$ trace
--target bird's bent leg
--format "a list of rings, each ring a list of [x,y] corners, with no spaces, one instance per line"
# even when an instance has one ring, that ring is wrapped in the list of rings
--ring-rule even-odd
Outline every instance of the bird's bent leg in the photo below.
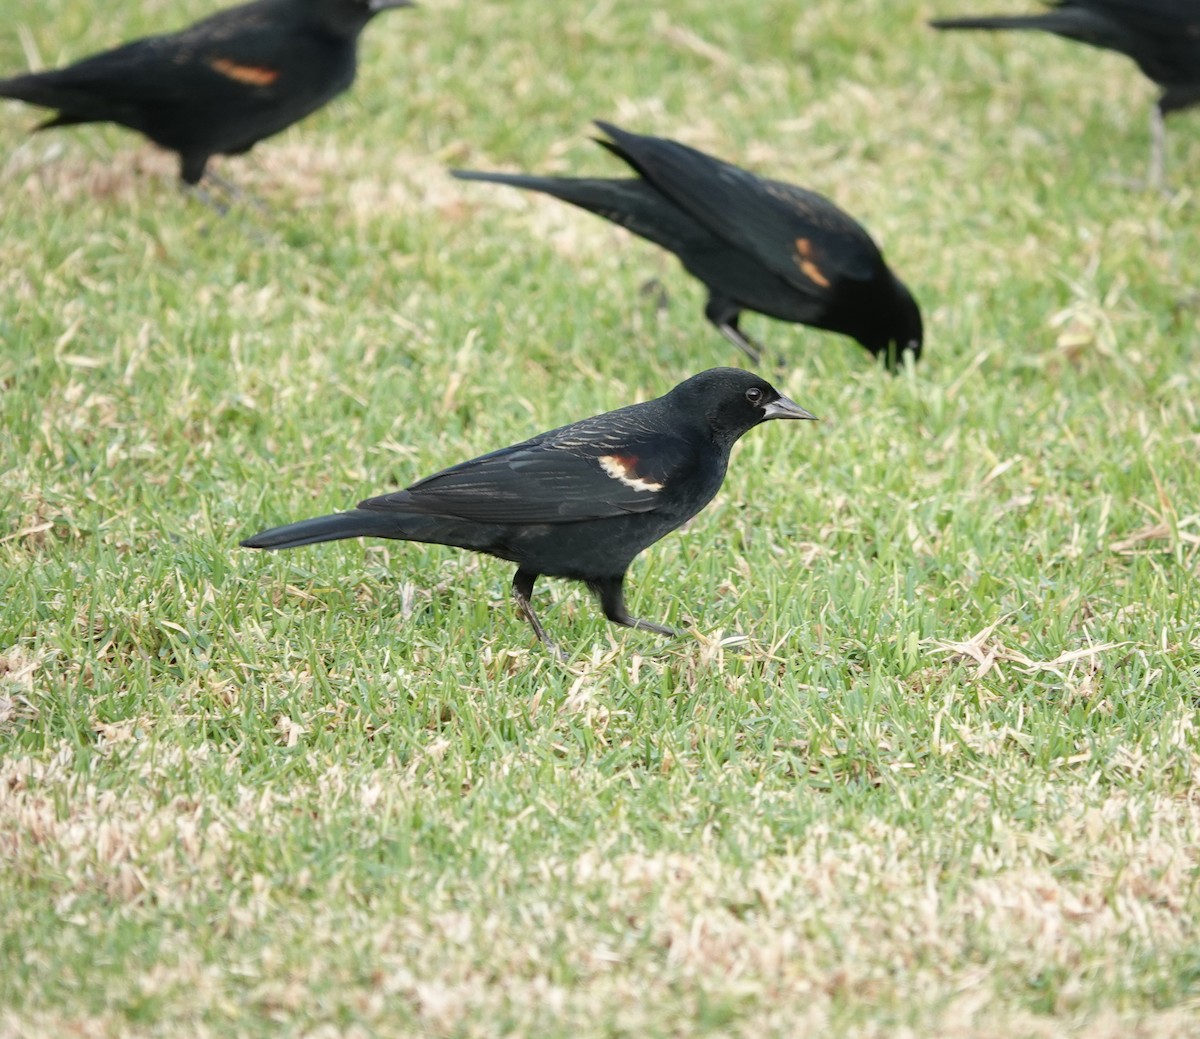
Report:
[[[513,579],[512,592],[519,612],[531,626],[537,638],[560,660],[567,659],[559,647],[549,638],[532,608],[531,597],[535,583],[539,574],[519,568]]]
[[[1158,104],[1152,104],[1150,111],[1150,130],[1151,144],[1150,157],[1147,175],[1147,187],[1162,191],[1166,189],[1166,135],[1164,118]]]
[[[233,201],[240,204],[247,204],[261,213],[270,213],[269,208],[265,202],[256,196],[215,172],[212,168],[208,168],[205,173],[205,180],[221,190]]]
[[[739,330],[735,323],[719,324],[717,329],[732,343],[745,353],[753,364],[760,364],[762,355],[762,346]]]
[[[1133,179],[1120,176],[1106,176],[1104,180],[1117,184],[1126,189],[1140,192],[1155,191],[1169,196],[1170,192],[1166,179],[1166,130],[1164,118],[1158,104],[1152,104],[1150,108],[1149,126],[1150,136],[1150,150],[1145,180]]]
[[[710,295],[705,308],[705,316],[727,339],[746,354],[753,364],[757,364],[761,359],[762,347],[752,339],[741,332],[738,321],[739,315],[739,308],[729,300]]]
[[[186,184],[183,189],[190,195],[223,218],[229,211],[229,206],[223,202],[213,197],[203,184]]]
[[[631,617],[626,610],[623,593],[624,575],[613,578],[607,578],[589,581],[589,585],[599,598],[603,612],[609,621],[619,625],[641,630],[646,630],[669,636],[680,636],[680,632],[670,627]]]

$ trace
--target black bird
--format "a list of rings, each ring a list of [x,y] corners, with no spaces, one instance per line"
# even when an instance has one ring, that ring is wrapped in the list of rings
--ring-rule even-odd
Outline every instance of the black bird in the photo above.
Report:
[[[890,270],[874,241],[861,225],[823,196],[784,182],[769,180],[674,141],[626,132],[606,122],[595,123],[611,140],[596,140],[640,174],[638,179],[561,178],[454,170],[458,178],[494,182],[547,193],[612,221],[676,254],[685,268],[708,287],[705,317],[756,363],[761,359],[761,347],[739,329],[739,315],[744,310],[849,335],[893,367],[907,350],[918,359],[924,337],[920,310],[907,288]]]
[[[1149,181],[1161,185],[1164,179],[1165,157],[1165,115],[1200,103],[1200,3],[1195,0],[1048,0],[1050,10],[1026,15],[943,18],[929,22],[936,29],[1039,30],[1128,56],[1163,91],[1151,113],[1151,149]]]
[[[811,415],[755,374],[738,369],[716,367],[682,382],[664,396],[567,425],[441,471],[402,490],[360,502],[356,509],[269,529],[240,543],[249,548],[286,548],[363,535],[448,545],[486,553],[518,564],[512,590],[518,608],[540,640],[554,650],[529,601],[538,576],[547,575],[584,581],[595,593],[607,618],[617,624],[675,636],[674,629],[629,616],[622,591],[627,567],[640,552],[692,518],[714,497],[723,482],[732,446],[747,430],[769,419],[813,419]]]
[[[368,21],[385,8],[412,6],[412,0],[259,0],[217,13],[179,32],[140,39],[58,70],[20,75],[0,81],[0,95],[59,111],[36,129],[96,122],[113,122],[140,132],[160,146],[179,154],[182,180],[193,187],[200,181],[213,154],[241,155],[260,140],[285,129],[350,87],[356,74],[357,39]]]

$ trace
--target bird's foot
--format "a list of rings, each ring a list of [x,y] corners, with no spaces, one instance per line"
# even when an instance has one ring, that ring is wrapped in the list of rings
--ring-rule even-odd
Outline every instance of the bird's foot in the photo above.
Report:
[[[269,208],[263,200],[241,188],[236,184],[210,169],[205,172],[205,180],[221,190],[231,201],[241,204],[247,204],[259,212],[265,214],[270,213]]]
[[[270,210],[265,202],[209,169],[199,183],[186,185],[188,193],[221,216],[226,216],[234,205],[247,205],[262,214],[269,214]],[[224,197],[217,198],[217,192]]]
[[[608,620],[615,624],[636,630],[650,632],[672,638],[679,638],[684,637],[686,633],[677,629],[664,625],[630,616],[628,613],[614,611],[606,614]]]
[[[658,634],[674,638],[682,637],[684,633],[676,629],[667,626],[628,616],[622,619],[611,618],[614,622],[633,629],[649,631]]]
[[[1166,177],[1164,152],[1156,148],[1152,152],[1144,178],[1130,177],[1114,173],[1104,174],[1103,182],[1125,190],[1140,194],[1158,194],[1167,198],[1173,197],[1174,192]]]
[[[215,198],[202,183],[193,185],[187,185],[185,189],[189,195],[213,211],[219,216],[224,217],[229,213],[229,205]]]
[[[754,340],[743,333],[735,326],[729,323],[720,323],[716,326],[723,336],[745,354],[752,364],[756,365],[760,363],[763,351],[761,346]]]
[[[570,662],[570,655],[565,652],[557,643],[545,637],[542,641],[545,648],[552,658],[561,664],[566,665]]]
[[[651,277],[639,287],[638,294],[644,299],[649,299],[656,311],[662,312],[668,309],[670,301],[670,297],[666,287],[657,277]]]
[[[538,639],[555,659],[564,664],[569,661],[569,656],[549,637],[533,609],[530,599],[536,577],[519,570],[514,580],[512,594],[519,613],[530,625]]]
[[[1139,194],[1158,194],[1164,198],[1172,198],[1174,193],[1170,185],[1160,178],[1156,177],[1152,172],[1145,178],[1127,177],[1116,174],[1106,175],[1103,179],[1105,183],[1115,186],[1123,190]]]

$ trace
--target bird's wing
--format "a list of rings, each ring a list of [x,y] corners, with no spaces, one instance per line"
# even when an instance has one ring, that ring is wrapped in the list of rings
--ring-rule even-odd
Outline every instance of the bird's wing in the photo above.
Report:
[[[826,290],[839,280],[870,281],[877,277],[883,261],[874,242],[860,225],[822,196],[789,184],[765,179],[674,141],[627,133],[607,123],[596,123],[614,141],[605,145],[621,157],[667,198],[720,239],[737,247],[787,282],[802,291]]]
[[[81,60],[68,66],[15,78],[12,82],[20,88],[19,98],[41,105],[60,108],[78,115],[94,115],[99,118],[112,118],[111,106],[125,103],[138,107],[150,100],[169,100],[180,92],[179,78],[172,74],[172,49],[167,45],[168,37],[153,37],[135,41]]]
[[[1073,38],[1124,53],[1133,59],[1147,76],[1165,87],[1174,84],[1200,82],[1200,3],[1190,0],[1078,0],[1060,6],[1050,16],[1080,8],[1094,20]]]
[[[459,179],[484,181],[542,192],[594,213],[642,237],[678,254],[712,242],[711,233],[646,181],[641,179],[569,178],[454,170],[453,175]]]
[[[72,65],[37,75],[62,98],[48,103],[67,109],[89,109],[98,97],[115,105],[124,102],[140,107],[184,103],[196,96],[198,89],[213,104],[219,103],[222,84],[227,85],[230,104],[245,100],[246,87],[269,88],[281,75],[274,58],[287,45],[286,32],[273,28],[261,11],[235,9],[221,12],[179,32],[142,38],[84,59]]]
[[[303,75],[310,73],[306,63],[298,59],[309,52],[297,49],[305,34],[295,19],[283,16],[289,13],[285,4],[261,2],[218,12],[175,35],[176,45],[200,74],[220,79],[239,88],[239,96],[244,96],[246,86],[268,93],[286,70]]]
[[[615,428],[610,418],[617,412],[563,428],[443,470],[399,492],[363,501],[358,508],[413,511],[487,523],[567,523],[653,511],[660,506],[665,489],[698,464],[698,448],[689,444],[686,439],[639,427],[635,419]]]

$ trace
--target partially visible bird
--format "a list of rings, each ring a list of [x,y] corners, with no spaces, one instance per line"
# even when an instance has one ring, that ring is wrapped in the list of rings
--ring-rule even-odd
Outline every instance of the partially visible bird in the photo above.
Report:
[[[582,420],[446,469],[396,492],[360,502],[356,509],[273,528],[241,541],[243,547],[276,549],[360,536],[370,536],[447,545],[486,553],[518,564],[512,587],[517,607],[541,641],[557,652],[534,612],[530,601],[536,579],[543,574],[585,582],[595,593],[607,618],[617,624],[674,636],[677,632],[665,626],[634,618],[626,610],[623,591],[626,569],[640,552],[692,518],[713,498],[723,483],[732,445],[749,429],[769,419],[813,419],[811,415],[758,376],[740,369],[714,368],[689,378],[661,397]]]
[[[761,361],[762,347],[738,328],[742,310],[849,335],[893,368],[907,351],[915,361],[920,356],[923,340],[922,314],[908,289],[890,270],[876,244],[861,225],[823,196],[785,182],[769,180],[674,141],[627,132],[599,120],[596,125],[612,139],[596,141],[627,163],[639,176],[635,179],[566,178],[455,170],[452,175],[462,179],[488,181],[546,193],[597,214],[677,254],[684,267],[708,287],[705,317],[754,362]]]
[[[59,111],[36,129],[96,122],[113,122],[141,133],[162,147],[179,154],[181,179],[192,187],[200,181],[213,154],[236,155],[308,115],[351,86],[356,74],[358,36],[369,20],[387,8],[413,6],[413,0],[258,0],[222,11],[178,32],[140,39],[58,70],[20,75],[0,81],[0,95]]]
[[[929,22],[936,29],[1039,30],[1128,56],[1163,92],[1151,111],[1151,147],[1149,183],[1161,186],[1165,173],[1165,115],[1200,103],[1200,3],[1195,0],[1047,0],[1050,10],[1025,15],[942,18]]]

